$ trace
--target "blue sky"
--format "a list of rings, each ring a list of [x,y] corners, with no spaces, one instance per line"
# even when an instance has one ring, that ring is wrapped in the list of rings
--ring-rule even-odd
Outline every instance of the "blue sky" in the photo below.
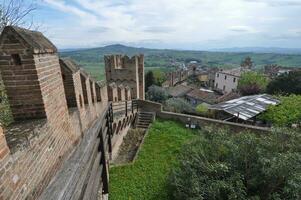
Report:
[[[43,24],[42,31],[60,48],[82,48],[95,47],[118,43],[127,45],[157,48],[194,49],[202,50],[216,48],[244,47],[248,46],[297,48],[301,47],[301,0],[41,0],[34,14],[34,19],[38,24]]]

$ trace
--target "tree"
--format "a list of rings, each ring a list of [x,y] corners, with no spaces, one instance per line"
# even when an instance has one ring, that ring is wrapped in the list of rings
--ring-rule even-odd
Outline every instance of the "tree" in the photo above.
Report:
[[[155,84],[159,86],[162,86],[162,83],[166,80],[166,76],[165,76],[164,72],[161,72],[163,71],[156,69],[158,70],[154,70],[153,73],[155,80]]]
[[[168,98],[168,94],[165,89],[162,88],[158,86],[154,85],[150,86],[146,94],[147,99],[153,101],[162,103]]]
[[[241,66],[242,68],[251,69],[253,66],[253,62],[251,58],[252,57],[247,56],[249,57],[244,58],[246,59],[241,62]]]
[[[268,84],[267,89],[267,93],[272,94],[278,94],[285,95],[294,94],[301,95],[301,71],[294,71],[287,74],[283,74],[277,77]]]
[[[155,80],[154,75],[152,71],[148,71],[145,76],[145,88],[146,92],[148,91],[149,87],[155,84]]]
[[[238,83],[238,88],[239,92],[243,95],[252,95],[260,93],[265,91],[266,87],[268,83],[268,78],[267,78],[262,74],[255,72],[246,72],[241,75],[241,76]]]
[[[165,102],[164,107],[167,111],[181,113],[192,113],[194,109],[193,108],[186,100],[179,98],[170,98]]]
[[[171,191],[175,200],[225,200],[229,199],[242,200],[258,200],[262,199],[271,200],[288,200],[301,199],[301,167],[300,163],[301,157],[301,134],[292,130],[284,129],[275,129],[269,134],[263,134],[259,137],[255,134],[248,132],[243,132],[239,134],[233,134],[224,130],[217,130],[213,128],[210,130],[203,130],[203,134],[200,134],[199,138],[184,146],[179,157],[179,166],[171,171],[170,181]]]
[[[270,106],[264,113],[260,115],[260,118],[266,121],[271,123],[276,126],[289,126],[295,123],[301,123],[301,95],[291,95],[289,96],[284,96],[280,97],[281,102],[280,105],[274,106]]]
[[[33,21],[28,19],[29,15],[37,8],[35,2],[32,0],[33,1],[19,0],[2,0],[0,6],[0,33],[1,33],[4,27],[9,25],[18,26],[29,28],[33,27]]]

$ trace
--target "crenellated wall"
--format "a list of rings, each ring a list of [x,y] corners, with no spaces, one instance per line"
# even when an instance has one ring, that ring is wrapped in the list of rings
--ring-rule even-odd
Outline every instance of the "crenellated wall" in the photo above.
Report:
[[[144,56],[142,55],[137,55],[130,58],[128,56],[124,55],[109,55],[104,57],[105,63],[105,68],[107,84],[109,85],[116,82],[117,86],[121,84],[129,86],[131,89],[131,95],[133,99],[145,99],[144,84]]]
[[[60,168],[62,164],[74,151],[84,135],[90,132],[93,125],[108,109],[109,101],[130,100],[137,97],[144,98],[144,88],[142,94],[143,70],[143,55],[130,58],[124,56],[122,60],[117,56],[108,56],[114,60],[114,71],[107,74],[108,86],[103,82],[98,82],[82,69],[71,59],[59,59],[56,47],[40,33],[10,26],[5,28],[0,37],[0,69],[12,112],[15,122],[4,129],[0,128],[0,199],[37,199],[53,177]],[[112,137],[113,153],[117,151],[124,135],[135,117],[136,110],[131,109],[131,104],[126,104],[125,113],[114,118],[115,129]],[[125,74],[115,68],[123,66]],[[124,103],[118,107],[125,107]],[[133,80],[129,77],[133,75]]]

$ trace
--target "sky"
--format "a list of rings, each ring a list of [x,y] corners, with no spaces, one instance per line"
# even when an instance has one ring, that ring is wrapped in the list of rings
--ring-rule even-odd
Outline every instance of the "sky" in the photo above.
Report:
[[[117,43],[139,47],[202,50],[220,48],[243,47],[270,47],[297,48],[301,47],[301,0],[39,0],[38,9],[33,13],[34,21],[42,25],[41,30],[60,48],[86,48],[103,46]]]

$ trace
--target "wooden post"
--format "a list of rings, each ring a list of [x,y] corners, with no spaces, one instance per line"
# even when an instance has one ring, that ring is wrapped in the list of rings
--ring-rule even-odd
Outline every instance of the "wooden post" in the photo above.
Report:
[[[128,110],[127,105],[127,101],[125,101],[125,116],[127,117],[128,116],[127,111]]]
[[[111,135],[107,133],[103,133],[103,131],[101,128],[100,133],[100,145],[101,159],[100,163],[103,167],[102,174],[103,190],[103,194],[107,194],[109,193],[109,189],[108,170],[108,165],[106,156],[106,151],[104,147],[105,147],[104,135]]]

